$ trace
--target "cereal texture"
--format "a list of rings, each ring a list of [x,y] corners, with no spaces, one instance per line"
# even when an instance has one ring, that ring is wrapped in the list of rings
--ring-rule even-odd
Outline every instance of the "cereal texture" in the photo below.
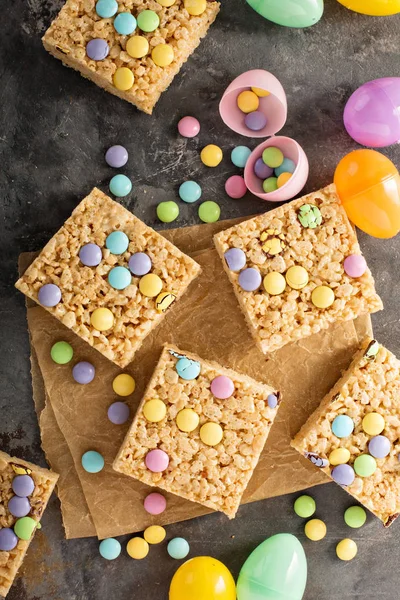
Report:
[[[343,262],[349,254],[362,254],[355,233],[337,196],[335,186],[331,185],[319,191],[284,205],[215,235],[215,244],[220,255],[252,334],[262,353],[272,352],[289,343],[318,332],[336,321],[352,320],[363,313],[372,313],[382,309],[382,303],[375,291],[374,281],[369,270],[359,279],[350,278],[344,271]],[[300,291],[287,286],[282,294],[271,296],[262,287],[254,292],[245,292],[238,283],[239,273],[230,271],[224,259],[224,252],[233,247],[242,249],[246,253],[247,267],[255,267],[263,277],[273,270],[283,274],[292,266],[298,265],[306,269],[309,276],[309,283]],[[305,203],[317,206],[322,216],[322,224],[314,228],[303,228],[298,217],[298,211]],[[335,301],[329,308],[317,309],[311,301],[311,293],[319,285],[329,286],[335,293]]]
[[[200,271],[199,265],[159,234],[139,220],[130,212],[95,188],[77,207],[63,226],[48,243],[37,258],[18,281],[16,287],[38,303],[38,291],[43,284],[54,283],[60,287],[62,294],[61,303],[47,310],[110,360],[123,367],[129,363],[145,337],[161,320],[165,313],[157,310],[156,299],[143,296],[139,290],[139,278],[132,276],[132,283],[122,291],[111,287],[107,280],[108,273],[112,267],[119,265],[127,267],[130,255],[136,252],[146,252],[152,260],[152,272],[161,278],[164,291],[172,292],[179,298]],[[81,247],[90,241],[101,246],[103,257],[98,267],[86,267],[81,263],[78,255]],[[127,251],[121,255],[112,255],[105,246],[106,237],[114,230],[121,230],[129,237],[130,243]],[[114,314],[114,325],[112,329],[101,332],[93,328],[90,321],[91,313],[98,307],[107,307]]]
[[[268,406],[267,398],[274,390],[268,386],[257,382],[250,378],[201,359],[193,354],[185,353],[172,346],[166,345],[133,422],[113,465],[115,470],[138,479],[145,483],[222,512],[233,518],[237,511],[243,493],[256,466],[277,412]],[[196,380],[186,381],[178,377],[175,366],[178,359],[171,351],[200,362],[202,371]],[[164,450],[169,456],[169,466],[164,473],[153,473],[146,468],[144,460],[148,451],[157,448]],[[199,428],[208,421],[219,423],[223,429],[223,440],[215,447],[207,446],[200,440]],[[143,405],[152,398],[160,398],[167,405],[167,414],[160,423],[150,423],[143,415]],[[210,391],[211,381],[219,375],[226,375],[233,381],[235,389],[233,395],[225,400],[217,400]],[[183,408],[192,408],[200,417],[199,425],[192,433],[185,433],[179,430],[176,423],[176,416]]]
[[[64,6],[43,37],[43,44],[48,51],[66,65],[78,70],[81,74],[109,92],[133,104],[143,111],[150,114],[163,91],[170,85],[174,77],[205,35],[219,12],[219,2],[208,2],[205,12],[199,16],[191,16],[184,7],[184,0],[177,0],[173,6],[164,9],[156,0],[118,0],[118,12],[131,12],[136,17],[144,10],[154,10],[160,17],[160,27],[150,34],[137,29],[132,35],[142,35],[147,38],[150,46],[149,54],[140,59],[132,58],[126,51],[126,44],[130,36],[121,35],[116,32],[113,25],[114,18],[103,19],[98,16],[95,10],[96,0],[67,0]],[[106,39],[110,49],[108,57],[101,61],[92,61],[86,54],[86,44],[93,38]],[[174,60],[168,67],[159,67],[152,60],[151,51],[156,45],[165,43],[172,45],[174,52]],[[113,75],[118,67],[128,67],[132,72],[135,79],[133,86],[127,91],[120,91],[113,86]]]
[[[388,527],[400,513],[400,463],[398,458],[400,451],[400,361],[381,345],[374,361],[365,357],[366,350],[372,341],[368,338],[355,356],[349,368],[301,429],[292,442],[292,446],[302,454],[310,452],[316,454],[323,459],[328,459],[333,450],[340,447],[347,448],[350,452],[349,464],[353,465],[355,459],[361,454],[368,454],[368,444],[372,436],[365,433],[362,426],[362,420],[367,413],[376,412],[382,415],[386,424],[383,433],[391,442],[390,455],[381,459],[376,459],[377,468],[374,474],[368,477],[356,476],[353,484],[343,488],[378,517]],[[346,414],[353,419],[355,425],[353,433],[348,437],[340,439],[333,434],[331,425],[336,416]],[[332,465],[321,468],[329,476]]]
[[[36,521],[40,521],[41,517],[56,484],[58,475],[53,472],[36,466],[30,463],[10,456],[0,451],[0,529],[4,527],[12,528],[17,520],[8,510],[7,506],[10,499],[14,494],[12,490],[12,482],[16,474],[12,468],[12,464],[28,468],[33,472],[29,475],[34,479],[35,487],[33,494],[29,498],[32,508],[31,513],[28,515]],[[10,552],[0,551],[0,596],[6,596],[11,586],[31,541],[19,540],[17,546]]]

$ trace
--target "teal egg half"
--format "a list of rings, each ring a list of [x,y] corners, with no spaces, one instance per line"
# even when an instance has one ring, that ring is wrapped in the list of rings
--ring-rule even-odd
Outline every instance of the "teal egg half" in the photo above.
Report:
[[[315,24],[321,19],[324,9],[324,4],[323,0],[247,0],[248,4],[263,17],[279,25],[288,27],[303,28],[311,26]]]
[[[243,565],[237,583],[237,600],[302,600],[307,580],[307,562],[303,547],[296,537],[290,534],[277,534],[267,539],[254,550]]]

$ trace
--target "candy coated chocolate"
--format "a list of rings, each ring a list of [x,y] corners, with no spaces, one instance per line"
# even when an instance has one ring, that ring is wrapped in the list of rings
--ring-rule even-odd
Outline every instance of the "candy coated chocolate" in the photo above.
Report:
[[[370,454],[374,457],[379,459],[384,458],[390,453],[391,443],[387,437],[383,435],[378,435],[374,437],[369,441],[368,449]]]
[[[109,271],[108,276],[108,282],[110,286],[117,290],[123,290],[131,284],[131,274],[129,270],[125,267],[121,266],[116,266]]]
[[[100,61],[105,59],[109,53],[109,48],[108,44],[105,39],[97,38],[89,41],[86,46],[86,53],[89,58],[96,61]]]
[[[277,407],[278,403],[278,397],[274,394],[269,394],[267,400],[268,406],[273,409]]]
[[[228,196],[232,198],[237,199],[242,198],[247,192],[247,188],[243,177],[239,175],[234,175],[229,177],[225,183],[225,190]]]
[[[169,458],[167,454],[163,451],[159,449],[155,449],[148,452],[145,458],[145,462],[146,466],[150,471],[158,473],[165,471],[168,467],[169,463]]]
[[[234,392],[235,387],[233,381],[228,377],[224,375],[220,375],[213,379],[211,383],[211,391],[214,396],[219,399],[226,399],[232,396]]]
[[[232,150],[231,155],[231,160],[234,165],[240,168],[244,168],[249,157],[250,157],[251,151],[249,147],[243,146],[237,146]]]
[[[181,136],[189,138],[193,138],[199,133],[200,129],[200,125],[199,121],[195,118],[190,116],[186,116],[181,119],[178,124],[178,130]]]
[[[31,510],[31,506],[29,501],[27,497],[12,496],[8,503],[8,509],[10,513],[14,516],[19,518],[28,515]]]
[[[362,255],[354,254],[346,257],[343,264],[346,274],[350,277],[354,278],[358,278],[362,276],[365,272],[367,268],[366,260]]]
[[[2,528],[0,531],[0,551],[8,552],[14,549],[17,545],[18,539],[13,530],[9,528]]]
[[[267,122],[267,118],[265,114],[259,110],[248,113],[245,118],[245,124],[250,130],[255,131],[260,131],[266,126]]]
[[[132,255],[129,260],[129,268],[132,274],[136,276],[142,276],[146,274],[151,270],[152,264],[150,257],[145,253],[141,252],[137,252]]]
[[[349,436],[353,432],[354,428],[354,421],[347,415],[337,415],[331,424],[332,432],[339,438],[345,438]]]
[[[36,528],[37,524],[35,520],[30,517],[25,516],[17,520],[14,526],[14,531],[18,538],[27,541],[31,538]]]
[[[97,473],[101,471],[104,467],[104,458],[99,452],[95,451],[87,451],[82,455],[81,462],[82,466],[86,472],[91,473]]]
[[[232,271],[237,272],[244,268],[246,264],[246,255],[242,249],[238,248],[231,248],[225,252],[224,257],[228,267]]]
[[[128,153],[126,149],[121,145],[114,145],[108,149],[105,155],[105,159],[108,165],[114,168],[118,168],[122,167],[127,163],[128,159]]]
[[[238,279],[238,282],[240,286],[244,291],[251,292],[259,289],[262,280],[260,272],[256,269],[251,267],[252,268],[247,268],[240,272]]]
[[[125,403],[121,402],[113,402],[108,409],[107,415],[109,420],[114,424],[118,425],[123,424],[129,419],[130,411],[129,407]]]
[[[189,554],[190,548],[188,542],[183,538],[174,538],[168,543],[167,550],[168,554],[173,558],[178,560],[182,560]]]
[[[53,307],[57,305],[61,300],[61,290],[57,285],[53,284],[45,284],[39,289],[38,296],[38,300],[41,305],[45,307]]]
[[[334,467],[331,473],[333,480],[340,485],[347,486],[351,485],[354,481],[355,477],[354,469],[350,465],[346,464],[342,464]]]
[[[95,374],[95,367],[90,363],[86,361],[81,361],[74,366],[72,370],[72,375],[75,381],[80,384],[87,384],[94,380]]]
[[[156,492],[154,492],[147,495],[144,501],[144,508],[149,514],[154,515],[158,515],[164,512],[167,506],[167,502],[164,496]]]
[[[35,488],[35,484],[32,478],[28,475],[19,475],[13,478],[12,484],[12,488],[15,494],[20,497],[25,497],[30,496],[33,492]]]
[[[129,238],[124,232],[120,231],[114,231],[108,235],[106,239],[106,247],[110,252],[112,254],[119,255],[124,253],[128,249],[129,243]]]
[[[79,254],[79,258],[83,265],[91,267],[99,265],[102,259],[102,252],[100,247],[96,244],[92,243],[88,243],[81,247]]]
[[[109,538],[101,541],[99,545],[99,551],[101,556],[107,560],[112,560],[117,559],[121,552],[121,545],[119,541],[113,538]]]
[[[273,175],[274,171],[271,167],[267,166],[262,159],[263,158],[259,158],[255,163],[254,168],[254,172],[256,176],[263,180],[270,178]]]
[[[177,362],[175,367],[178,374],[182,379],[187,380],[192,380],[197,378],[201,371],[201,367],[200,362],[189,359],[185,357],[181,357]]]

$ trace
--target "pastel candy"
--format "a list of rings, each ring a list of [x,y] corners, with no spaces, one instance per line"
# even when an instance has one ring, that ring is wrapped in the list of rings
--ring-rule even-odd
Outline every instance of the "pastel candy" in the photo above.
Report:
[[[238,282],[241,288],[245,291],[250,292],[259,289],[262,280],[260,272],[256,269],[251,267],[241,271],[239,275]]]
[[[238,248],[231,248],[225,252],[224,257],[228,267],[232,271],[237,272],[244,268],[246,264],[246,255],[242,249]]]
[[[92,243],[89,243],[82,246],[79,252],[79,258],[83,265],[91,267],[99,265],[102,259],[102,252],[100,247],[96,244]]]
[[[28,498],[24,497],[14,496],[8,501],[8,509],[10,513],[14,516],[19,518],[28,515],[31,509],[31,506]]]
[[[15,494],[20,497],[25,497],[30,496],[33,492],[35,488],[35,484],[32,478],[28,475],[19,475],[13,478],[12,484],[12,488]]]
[[[141,252],[137,252],[130,257],[128,265],[130,270],[133,275],[138,276],[142,276],[147,274],[151,270],[152,264],[150,257],[145,253]]]
[[[358,278],[362,276],[365,272],[367,268],[366,260],[362,255],[354,254],[346,257],[343,264],[346,274],[350,277],[354,278]]]
[[[145,458],[145,462],[146,466],[150,471],[158,473],[165,471],[168,467],[169,463],[169,458],[167,454],[163,451],[159,449],[155,449],[148,452]]]
[[[180,377],[185,380],[192,380],[197,378],[201,370],[201,366],[199,362],[183,357],[177,361],[176,366],[176,370],[179,376]]]
[[[156,492],[154,492],[147,495],[144,501],[144,508],[149,514],[154,515],[158,515],[164,512],[166,508],[167,504],[165,497],[160,494]]]
[[[57,285],[53,284],[45,284],[39,289],[38,296],[38,300],[41,305],[45,307],[53,307],[57,305],[61,300],[61,290]]]
[[[114,424],[118,425],[123,424],[128,420],[130,413],[130,409],[125,403],[121,402],[113,402],[108,409],[107,415],[109,420]]]
[[[211,383],[211,391],[214,396],[219,399],[226,399],[232,396],[234,392],[234,384],[232,380],[228,377],[224,375],[220,375],[213,379]]]
[[[336,483],[341,484],[339,485],[347,486],[351,485],[354,481],[355,477],[354,469],[350,465],[346,464],[341,464],[334,467],[331,473],[332,477]]]
[[[16,547],[18,543],[18,539],[14,532],[11,528],[2,528],[0,531],[0,551],[8,552],[12,550]]]

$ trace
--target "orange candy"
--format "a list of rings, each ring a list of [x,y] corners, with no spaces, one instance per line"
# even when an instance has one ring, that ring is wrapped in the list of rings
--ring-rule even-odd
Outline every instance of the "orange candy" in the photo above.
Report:
[[[285,172],[278,176],[277,183],[278,188],[280,188],[286,184],[290,179],[292,177],[292,173],[286,172]]]

